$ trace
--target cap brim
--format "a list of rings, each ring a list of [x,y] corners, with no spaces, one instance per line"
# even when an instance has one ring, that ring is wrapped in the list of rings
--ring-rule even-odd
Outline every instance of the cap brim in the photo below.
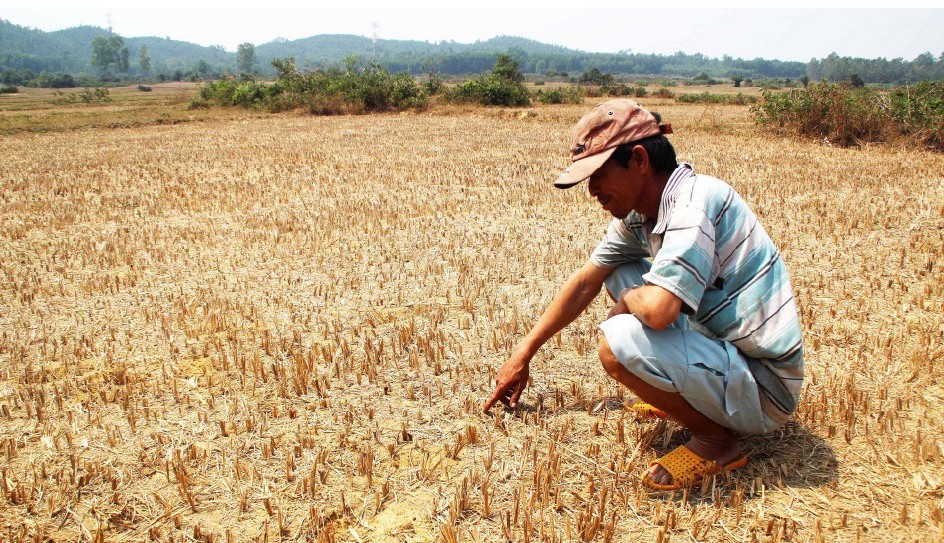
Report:
[[[608,160],[615,151],[617,147],[612,147],[601,152],[587,157],[572,163],[559,177],[553,184],[558,188],[565,189],[573,186],[588,178]]]

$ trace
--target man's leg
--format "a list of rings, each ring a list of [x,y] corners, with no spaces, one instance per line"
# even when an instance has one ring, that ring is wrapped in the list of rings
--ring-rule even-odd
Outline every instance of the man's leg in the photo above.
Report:
[[[692,439],[685,445],[696,454],[723,466],[741,457],[740,443],[730,430],[713,421],[695,409],[678,393],[669,392],[653,386],[630,372],[614,355],[605,337],[600,341],[599,354],[604,368],[610,376],[631,390],[643,400],[664,411],[692,432]],[[661,466],[657,465],[650,468],[650,479],[656,484],[672,484],[672,478]]]

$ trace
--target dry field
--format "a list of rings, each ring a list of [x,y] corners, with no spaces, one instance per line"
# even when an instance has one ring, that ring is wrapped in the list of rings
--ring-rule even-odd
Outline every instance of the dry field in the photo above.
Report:
[[[651,494],[639,482],[648,460],[687,438],[675,424],[634,421],[623,406],[631,397],[606,377],[596,358],[597,324],[608,310],[604,298],[539,352],[521,411],[480,413],[498,367],[572,270],[584,262],[609,220],[583,190],[559,191],[549,185],[563,167],[570,128],[587,107],[555,105],[523,111],[441,108],[418,114],[320,118],[290,114],[169,125],[0,135],[3,157],[0,192],[0,541],[110,541],[440,541],[452,542],[628,541],[939,541],[944,539],[944,276],[944,156],[882,147],[848,150],[766,136],[755,131],[744,108],[645,102],[672,121],[680,157],[733,184],[755,209],[790,266],[806,333],[807,383],[796,421],[772,435],[745,438],[748,466],[685,493]]]
[[[76,104],[56,105],[52,102],[58,98],[65,98],[72,94],[80,94],[83,89],[78,88],[58,90],[20,87],[17,94],[0,94],[0,136],[26,132],[39,133],[97,128],[104,129],[180,123],[250,116],[247,112],[229,109],[204,109],[190,110],[186,107],[197,94],[199,84],[184,82],[151,84],[152,92],[141,92],[136,85],[109,88],[110,102],[86,104],[80,101]]]

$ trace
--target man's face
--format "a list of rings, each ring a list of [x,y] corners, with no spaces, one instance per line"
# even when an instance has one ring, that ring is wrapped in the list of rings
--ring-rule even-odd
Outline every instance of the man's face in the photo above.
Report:
[[[641,197],[643,186],[642,180],[637,177],[635,170],[639,168],[630,159],[629,168],[621,167],[615,160],[610,159],[589,178],[588,188],[590,195],[597,199],[601,206],[615,217],[621,219],[625,218],[632,210],[636,209]]]

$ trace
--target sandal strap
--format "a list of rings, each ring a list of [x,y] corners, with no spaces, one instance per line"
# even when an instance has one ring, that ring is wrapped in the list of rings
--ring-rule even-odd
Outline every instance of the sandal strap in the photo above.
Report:
[[[647,415],[659,417],[666,417],[667,415],[664,411],[646,402],[640,400],[633,403],[629,408],[641,415]]]
[[[660,465],[672,476],[674,485],[688,486],[708,475],[715,473],[721,469],[716,462],[700,457],[684,445],[682,445],[654,461],[649,465]]]

